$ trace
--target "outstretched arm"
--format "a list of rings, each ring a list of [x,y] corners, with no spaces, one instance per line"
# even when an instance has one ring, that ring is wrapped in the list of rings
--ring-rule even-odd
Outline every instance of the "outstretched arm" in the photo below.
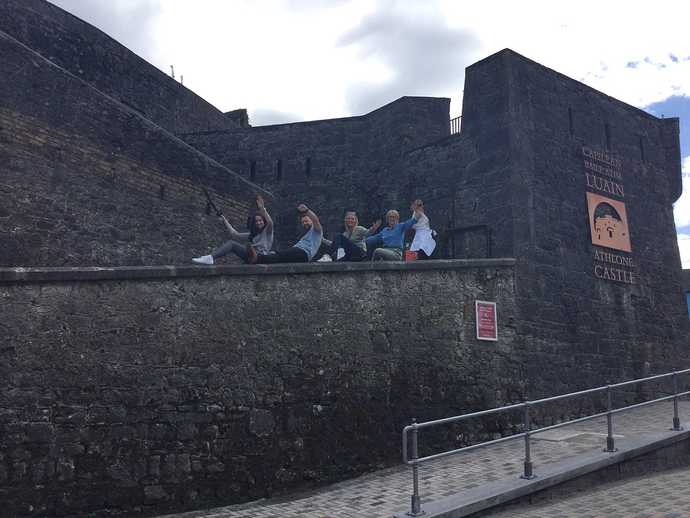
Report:
[[[421,217],[424,214],[423,209],[423,205],[422,201],[418,199],[413,202],[410,207],[413,211],[412,217],[408,220],[405,221],[399,224],[405,230],[411,228]]]
[[[256,197],[256,203],[259,213],[264,219],[266,223],[266,228],[272,229],[273,225],[273,222],[265,207],[264,199],[259,193]]]
[[[413,216],[415,220],[419,220],[423,214],[424,213],[423,204],[423,203],[419,198],[412,203],[410,207],[414,214],[414,216]]]
[[[373,223],[369,229],[367,229],[366,236],[374,235],[381,226],[382,221],[383,220],[379,219]]]
[[[222,215],[218,217],[224,224],[233,239],[239,239],[243,237],[244,237],[242,233],[239,233],[230,223],[225,217],[226,216]]]
[[[307,215],[311,219],[314,229],[322,233],[322,227],[319,219],[317,215],[304,204],[300,204],[297,208],[298,212]]]

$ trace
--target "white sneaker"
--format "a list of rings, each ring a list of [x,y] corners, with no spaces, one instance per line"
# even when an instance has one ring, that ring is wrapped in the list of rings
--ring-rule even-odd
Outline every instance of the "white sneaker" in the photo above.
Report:
[[[197,264],[212,265],[214,264],[214,260],[212,255],[206,255],[198,257],[192,259],[192,263],[193,262]]]
[[[339,260],[345,256],[345,252],[343,248],[339,248],[337,249],[336,260]]]
[[[325,254],[316,262],[332,262],[332,259],[330,255],[329,254]]]

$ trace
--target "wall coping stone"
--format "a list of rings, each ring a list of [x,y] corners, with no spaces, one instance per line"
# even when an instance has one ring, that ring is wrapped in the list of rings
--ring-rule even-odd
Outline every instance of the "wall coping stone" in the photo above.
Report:
[[[183,148],[188,152],[196,156],[205,166],[211,164],[243,183],[252,191],[260,193],[270,201],[276,200],[276,196],[266,189],[246,179],[239,173],[231,169],[197,149],[177,135],[145,116],[136,109],[122,100],[115,98],[113,95],[100,90],[93,84],[81,78],[47,58],[6,32],[0,30],[0,38],[8,40],[24,49],[34,57],[50,67],[54,68],[63,74],[78,82],[109,102],[115,105],[121,110],[142,121],[144,126],[148,126],[152,131],[159,132],[172,143]],[[152,68],[160,72],[156,67]],[[204,98],[198,97],[205,102]]]
[[[191,265],[179,266],[171,265],[149,266],[94,267],[29,267],[0,268],[0,284],[38,283],[76,281],[131,280],[145,280],[196,277],[281,275],[392,271],[465,270],[488,268],[513,267],[516,263],[515,258],[493,258],[489,259],[465,259],[398,262],[378,262],[340,263],[333,262],[293,263],[266,265],[224,265],[202,266]]]
[[[601,96],[614,103],[640,116],[642,116],[650,120],[658,121],[679,120],[679,117],[667,117],[661,118],[632,105],[611,96],[581,81],[575,79],[524,56],[509,48],[505,48],[469,65],[465,68],[466,73],[470,69],[484,64],[488,62],[498,60],[507,55],[511,58],[518,58],[522,60],[538,66],[547,70],[561,79],[577,83],[582,87]]]
[[[254,126],[233,128],[229,129],[210,130],[178,133],[178,137],[195,136],[204,136],[220,134],[233,134],[241,131],[268,130],[290,126],[303,126],[316,125],[331,122],[354,122],[366,120],[372,116],[384,111],[394,105],[412,99],[432,99],[442,101],[450,100],[450,98],[444,97],[422,96],[403,96],[369,112],[359,115],[331,118],[287,122]]]

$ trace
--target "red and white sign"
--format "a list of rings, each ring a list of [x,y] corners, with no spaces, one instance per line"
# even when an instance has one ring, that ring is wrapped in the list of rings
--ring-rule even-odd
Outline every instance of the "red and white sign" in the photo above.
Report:
[[[477,340],[484,340],[497,341],[497,321],[496,302],[479,301],[475,301],[476,330],[477,332]]]

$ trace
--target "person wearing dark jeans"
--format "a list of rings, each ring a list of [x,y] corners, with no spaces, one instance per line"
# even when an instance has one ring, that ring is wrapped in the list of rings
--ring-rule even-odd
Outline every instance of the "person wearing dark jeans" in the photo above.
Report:
[[[306,251],[300,248],[294,246],[269,255],[257,255],[256,264],[292,263],[304,263],[309,262],[309,257]],[[250,258],[249,262],[253,264]],[[252,253],[249,251],[248,255]]]
[[[325,239],[323,241],[329,248],[328,252],[332,259],[336,261],[361,261],[366,258],[366,252],[365,239],[379,228],[381,221],[375,222],[369,229],[358,225],[358,219],[355,211],[349,211],[345,213],[344,224],[345,230],[340,234],[338,234],[332,242]]]
[[[308,262],[312,260],[318,251],[321,244],[323,231],[319,219],[316,214],[312,211],[304,204],[300,204],[297,209],[300,214],[300,221],[305,232],[301,239],[293,246],[285,250],[276,252],[275,254],[264,255],[258,254],[256,250],[251,245],[247,246],[247,261],[251,264],[267,264],[297,262]]]

